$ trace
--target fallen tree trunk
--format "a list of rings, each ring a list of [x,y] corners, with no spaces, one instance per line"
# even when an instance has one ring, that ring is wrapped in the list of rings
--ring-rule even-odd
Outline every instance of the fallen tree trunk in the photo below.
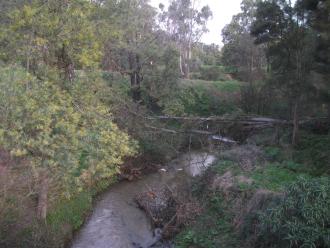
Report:
[[[272,124],[287,125],[292,126],[294,121],[290,120],[274,119],[275,118],[262,117],[244,116],[237,118],[233,118],[217,116],[207,117],[191,117],[169,116],[148,116],[150,117],[146,117],[146,119],[153,120],[167,120],[190,121],[211,121],[221,123],[232,123],[252,125],[257,124]],[[321,121],[326,121],[328,117],[322,117],[318,118],[309,118],[302,120],[299,121],[299,124],[305,124],[310,122]]]
[[[169,116],[150,116],[145,118],[152,120],[170,120],[191,121],[213,121],[221,123],[236,123],[249,124],[264,123],[289,124],[292,122],[285,120],[276,119],[264,117],[257,117],[245,116],[237,118],[219,117],[220,116],[208,117],[189,117]]]

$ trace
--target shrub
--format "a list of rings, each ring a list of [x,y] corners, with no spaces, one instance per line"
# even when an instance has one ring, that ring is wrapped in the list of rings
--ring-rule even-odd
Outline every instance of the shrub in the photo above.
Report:
[[[77,79],[71,90],[65,90],[60,87],[58,82],[42,82],[20,68],[11,67],[0,70],[0,85],[2,90],[0,94],[0,105],[4,108],[0,108],[0,145],[10,152],[12,156],[28,159],[36,172],[46,175],[66,188],[65,192],[83,187],[91,179],[95,182],[104,178],[112,178],[117,172],[119,166],[122,162],[124,157],[135,154],[136,145],[126,133],[120,131],[114,123],[110,121],[109,108],[102,102],[106,88],[103,81],[92,78],[94,84],[90,83],[91,78],[87,77]],[[83,154],[84,160],[83,164],[81,160]]]
[[[216,66],[203,66],[205,67],[201,67],[200,74],[200,79],[212,81],[223,80],[225,80],[225,76],[222,67]]]
[[[261,241],[258,247],[319,247],[321,248],[330,246],[330,198],[329,194],[330,190],[330,177],[325,177],[316,179],[307,179],[301,178],[296,182],[287,187],[284,197],[277,206],[260,214],[259,218],[260,222],[259,228],[259,241]]]
[[[301,163],[304,163],[308,165],[307,170],[312,174],[318,176],[324,174],[330,175],[329,160],[330,162],[330,135],[312,135],[302,135],[297,150],[294,155],[295,160]]]

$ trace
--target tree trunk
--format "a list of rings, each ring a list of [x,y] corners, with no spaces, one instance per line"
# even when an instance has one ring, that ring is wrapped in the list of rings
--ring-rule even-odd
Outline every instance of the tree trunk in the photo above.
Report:
[[[140,59],[138,55],[135,55],[131,53],[129,55],[129,67],[130,71],[129,75],[130,75],[131,88],[131,92],[133,101],[137,102],[141,101],[141,83],[142,79],[140,73],[141,68],[140,63]]]
[[[67,52],[66,45],[63,44],[61,49],[57,53],[57,65],[59,70],[62,71],[63,71],[63,77],[64,81],[68,81],[71,83],[73,82],[75,75],[74,63],[73,62]]]
[[[296,145],[298,140],[299,124],[298,107],[298,100],[296,100],[293,107],[293,126],[292,141],[292,145],[294,146]]]
[[[190,74],[189,67],[189,50],[188,50],[185,48],[181,48],[180,51],[180,68],[181,74],[185,79],[189,79],[189,72]]]
[[[182,56],[181,52],[180,51],[179,62],[179,67],[181,75],[184,76],[183,69],[183,65],[182,67],[183,64],[182,59],[183,61]]]
[[[37,215],[38,219],[41,220],[45,220],[47,215],[48,196],[49,183],[49,179],[47,174],[45,173],[41,173],[40,183],[38,196]]]
[[[135,71],[130,74],[131,87],[132,97],[134,102],[138,102],[141,101],[141,91],[140,86],[141,82],[141,78],[138,72]]]

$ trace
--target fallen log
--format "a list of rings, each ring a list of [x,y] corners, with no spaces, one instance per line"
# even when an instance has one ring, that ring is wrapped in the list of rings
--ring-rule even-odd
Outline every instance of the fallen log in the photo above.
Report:
[[[197,117],[199,116],[193,117],[171,116],[149,116],[145,118],[151,120],[167,120],[190,121],[212,121],[222,123],[236,123],[249,125],[260,124],[270,124],[289,125],[293,125],[293,120],[285,120],[266,117],[247,116],[243,116],[236,118],[224,117],[220,116],[202,117]],[[309,122],[322,121],[326,121],[328,117],[321,117],[319,118],[307,118],[299,121],[299,124],[305,124]]]

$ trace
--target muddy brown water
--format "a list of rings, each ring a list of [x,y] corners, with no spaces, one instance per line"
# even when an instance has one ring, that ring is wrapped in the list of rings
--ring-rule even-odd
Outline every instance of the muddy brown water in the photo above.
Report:
[[[179,185],[181,181],[198,175],[215,161],[215,156],[206,153],[196,152],[182,155],[171,162],[157,173],[146,176],[140,180],[132,182],[121,182],[116,185],[111,187],[101,198],[95,206],[92,214],[85,224],[77,234],[74,239],[71,248],[144,248],[159,247],[157,248],[173,247],[173,244],[158,243],[158,246],[152,246],[162,237],[159,234],[160,230],[154,230],[149,219],[143,211],[138,208],[134,200],[136,195],[152,188],[162,187],[166,185],[172,187]]]

